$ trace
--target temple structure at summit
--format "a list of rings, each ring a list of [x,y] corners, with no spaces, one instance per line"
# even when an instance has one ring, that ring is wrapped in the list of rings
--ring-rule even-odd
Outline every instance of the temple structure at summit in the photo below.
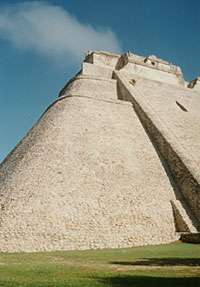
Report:
[[[142,57],[128,52],[122,55],[117,55],[99,51],[87,53],[80,72],[66,84],[55,101],[45,112],[36,124],[7,157],[0,166],[0,252],[25,252],[85,249],[115,248],[170,243],[180,239],[189,242],[200,242],[200,85],[200,77],[191,82],[186,82],[180,68],[154,56]]]

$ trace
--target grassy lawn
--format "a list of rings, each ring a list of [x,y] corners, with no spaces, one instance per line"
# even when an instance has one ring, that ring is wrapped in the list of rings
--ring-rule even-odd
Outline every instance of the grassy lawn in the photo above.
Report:
[[[42,253],[0,254],[0,286],[19,287],[47,287],[54,286],[59,287],[70,286],[100,286],[104,287],[133,286],[149,286],[170,287],[175,286],[200,287],[200,246],[193,244],[181,244],[177,243],[168,245],[106,250],[77,251]]]

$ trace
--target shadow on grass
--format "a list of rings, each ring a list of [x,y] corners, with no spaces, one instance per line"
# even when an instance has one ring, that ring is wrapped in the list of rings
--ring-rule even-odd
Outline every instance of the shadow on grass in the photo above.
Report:
[[[111,261],[110,264],[124,265],[141,266],[182,266],[200,266],[200,258],[149,258],[151,259],[146,259],[138,261]]]
[[[86,279],[78,280],[63,281],[53,282],[18,282],[0,281],[0,286],[5,287],[122,287],[120,286],[129,287],[162,287],[200,287],[200,277],[155,277],[151,276],[131,275],[120,275],[118,274],[107,277],[95,277],[91,276]]]
[[[123,286],[130,287],[145,287],[149,286],[158,287],[162,286],[163,287],[191,287],[199,287],[200,285],[200,277],[184,278],[169,278],[142,276],[119,276],[121,277],[116,277],[102,278],[104,279],[99,278],[99,283],[103,283],[104,284],[99,286],[112,287],[119,287]]]

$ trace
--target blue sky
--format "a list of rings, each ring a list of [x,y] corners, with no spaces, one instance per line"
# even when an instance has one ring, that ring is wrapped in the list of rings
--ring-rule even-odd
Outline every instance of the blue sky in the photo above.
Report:
[[[146,56],[152,54],[169,61],[176,65],[181,66],[186,80],[190,81],[200,75],[200,0],[86,0],[66,1],[62,0],[36,1],[6,1],[0,0],[0,163],[36,122],[44,111],[57,97],[59,92],[66,82],[79,71],[86,50],[105,50],[117,53],[123,53],[129,50],[136,54]]]

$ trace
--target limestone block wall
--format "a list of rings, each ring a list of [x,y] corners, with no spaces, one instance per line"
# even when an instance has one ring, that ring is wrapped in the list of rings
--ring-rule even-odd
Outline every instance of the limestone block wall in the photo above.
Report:
[[[86,55],[84,62],[92,63],[93,65],[101,67],[105,67],[109,68],[110,66],[113,70],[116,67],[120,57],[120,55],[118,55],[102,51],[89,51]]]
[[[172,65],[172,64],[168,62],[161,59],[159,59],[155,56],[153,55],[146,57],[139,56],[131,53],[132,52],[128,52],[124,54],[120,57],[120,58],[117,65],[117,70],[122,70],[131,76],[133,74],[135,74],[142,77],[150,79],[154,81],[155,79],[162,82],[181,86],[179,85],[185,86],[184,77],[180,68],[180,67]]]
[[[90,63],[84,62],[83,61],[82,67],[81,74],[86,75],[88,75],[99,78],[103,80],[103,79],[107,79],[108,80],[113,78],[113,67],[108,67],[96,66]]]
[[[63,97],[50,107],[40,120],[1,166],[0,171],[1,178],[6,178],[0,185],[1,202],[0,225],[0,252],[22,252],[64,250],[125,247],[139,245],[167,243],[178,239],[179,237],[175,232],[174,218],[170,202],[174,197],[173,190],[158,157],[141,124],[134,112],[131,104],[118,100],[114,101],[98,100],[92,98],[69,96]]]
[[[194,234],[187,233],[183,233],[181,236],[181,240],[183,240],[183,242],[192,243],[200,244],[200,233],[192,233]]]
[[[191,154],[185,155],[185,147],[187,147],[187,141],[184,142],[184,145],[179,145],[179,142],[177,140],[164,123],[164,122],[160,116],[154,102],[150,102],[149,98],[147,102],[143,97],[143,94],[139,93],[138,87],[131,86],[126,76],[119,72],[115,72],[118,82],[118,88],[121,98],[122,99],[132,102],[137,113],[141,121],[144,125],[147,130],[163,156],[179,189],[186,200],[197,219],[196,227],[199,231],[200,213],[200,187],[198,179],[198,172],[199,168],[196,164],[196,162],[192,161]],[[178,135],[179,130],[177,129],[176,135]],[[194,144],[190,139],[190,144]],[[198,151],[194,154],[198,156]],[[183,154],[184,156],[179,156]],[[164,100],[167,101],[167,98]]]
[[[198,129],[199,125],[197,91],[180,87],[182,75],[179,69],[171,66],[166,62],[156,58],[159,68],[150,68],[152,56],[146,60],[130,53],[121,56],[102,52],[88,52],[81,70],[62,90],[59,98],[46,111],[37,123],[8,156],[0,166],[0,252],[25,252],[125,247],[141,245],[170,243],[180,238],[176,230],[175,219],[171,202],[177,203],[177,188],[180,190],[196,218],[196,223],[187,219],[188,213],[183,211],[184,206],[176,204],[179,223],[186,231],[197,230],[200,217],[199,209],[200,202],[198,162],[200,164],[199,141],[195,143],[193,139],[198,139]],[[162,115],[181,141],[182,145],[178,144],[161,119]],[[135,87],[129,83],[130,78],[134,80]],[[187,112],[183,112],[181,106],[187,106]],[[185,149],[190,150],[190,154],[185,154]],[[170,171],[170,176],[166,169],[166,163]],[[173,95],[179,95],[176,100]],[[193,131],[190,127],[193,122]],[[195,155],[196,161],[192,161]]]
[[[166,83],[178,85],[183,82],[181,77],[176,75],[176,74],[165,72],[167,71],[162,71],[152,68],[151,70],[149,67],[135,64],[133,63],[128,63],[122,70],[130,75],[130,78],[132,74],[136,74],[143,77],[149,78],[153,80],[155,79],[158,81],[164,82]]]
[[[196,229],[192,221],[187,214],[186,210],[183,206],[181,201],[179,200],[174,200],[172,201],[171,202],[174,214],[176,225],[177,231],[182,232],[197,233],[197,227]]]
[[[111,99],[112,100],[117,100],[117,85],[116,80],[112,79],[104,79],[97,77],[89,75],[83,75],[81,74],[76,77],[64,88],[60,94],[60,96],[67,95],[67,94],[74,95],[78,95],[87,96],[100,99],[106,98],[107,100]]]

